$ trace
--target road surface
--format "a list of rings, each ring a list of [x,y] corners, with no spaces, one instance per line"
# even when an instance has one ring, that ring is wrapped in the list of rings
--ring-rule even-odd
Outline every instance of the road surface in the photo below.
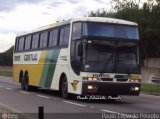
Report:
[[[44,107],[44,112],[47,114],[58,114],[66,116],[70,114],[76,114],[77,119],[78,117],[83,117],[85,114],[89,116],[94,116],[96,119],[99,116],[100,119],[105,118],[103,114],[107,113],[112,114],[117,114],[122,115],[128,113],[132,114],[141,113],[160,113],[160,96],[156,96],[148,95],[141,94],[140,96],[122,96],[121,100],[112,101],[104,100],[88,100],[72,99],[66,100],[62,98],[61,97],[58,92],[54,91],[51,91],[42,89],[30,91],[31,92],[22,91],[19,84],[15,83],[12,79],[13,78],[4,77],[0,77],[0,105],[2,105],[8,108],[17,113],[33,113],[37,114],[38,113],[38,109],[39,105]],[[160,118],[160,116],[156,115],[157,117]],[[53,116],[52,119],[54,119]]]

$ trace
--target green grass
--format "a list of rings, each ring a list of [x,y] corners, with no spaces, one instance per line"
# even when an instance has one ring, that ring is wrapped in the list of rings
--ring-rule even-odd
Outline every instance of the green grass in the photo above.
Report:
[[[12,72],[10,71],[0,71],[0,76],[3,76],[12,77]]]
[[[141,86],[141,92],[147,93],[160,95],[160,85],[156,84],[152,84],[142,83]]]

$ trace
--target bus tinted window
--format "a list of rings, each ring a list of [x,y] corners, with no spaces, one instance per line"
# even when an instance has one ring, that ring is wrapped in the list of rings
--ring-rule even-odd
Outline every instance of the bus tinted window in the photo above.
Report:
[[[59,45],[68,45],[69,38],[70,28],[69,26],[65,27],[60,30],[60,38]]]
[[[57,45],[58,35],[58,29],[50,31],[49,42],[49,47],[52,47]]]
[[[104,23],[95,23],[87,22],[89,23],[84,23],[83,31],[83,35],[88,36],[93,36],[104,37],[119,38],[131,40],[139,40],[139,37],[138,30],[137,26],[131,26],[116,24],[116,25]]]
[[[48,39],[48,31],[44,31],[46,32],[42,32],[40,36],[40,48],[46,48],[47,47]]]
[[[64,29],[63,27],[60,31],[60,38],[59,45],[64,45]]]
[[[25,50],[26,50],[30,49],[31,43],[31,35],[30,35],[26,37],[25,42]]]
[[[35,34],[34,36],[33,34],[32,43],[32,49],[37,49],[39,44],[39,34]]]
[[[69,39],[70,29],[69,25],[68,27],[65,27],[64,40],[64,45],[68,45]]]
[[[82,33],[82,23],[80,22],[76,22],[78,23],[74,23],[73,28],[73,39],[80,37]]]
[[[18,51],[22,51],[24,47],[24,37],[20,37],[19,42]]]
[[[16,38],[15,49],[15,51],[18,51],[18,48],[19,40],[20,39]]]

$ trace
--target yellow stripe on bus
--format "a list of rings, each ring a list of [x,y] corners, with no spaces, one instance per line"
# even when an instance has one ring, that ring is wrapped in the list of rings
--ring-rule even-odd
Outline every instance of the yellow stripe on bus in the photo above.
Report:
[[[27,72],[28,70],[29,80],[29,85],[35,86],[39,86],[40,81],[42,72],[43,70],[44,65],[46,57],[47,51],[42,51],[40,57],[38,64],[14,64],[13,69],[14,67],[14,72],[13,76],[14,74],[14,78],[18,83],[19,81],[19,77],[21,69],[22,70],[24,74],[26,70]]]

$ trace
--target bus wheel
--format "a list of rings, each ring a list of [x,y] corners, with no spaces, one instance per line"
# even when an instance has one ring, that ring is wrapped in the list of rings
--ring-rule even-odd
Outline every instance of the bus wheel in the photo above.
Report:
[[[62,78],[61,87],[61,93],[62,97],[66,99],[69,98],[68,89],[67,79],[65,75],[63,79]]]
[[[26,91],[29,91],[30,89],[28,78],[27,74],[26,76],[25,74],[24,82],[24,86]]]
[[[24,90],[25,90],[25,81],[23,80],[25,80],[23,75],[22,77],[21,75],[21,89]]]

